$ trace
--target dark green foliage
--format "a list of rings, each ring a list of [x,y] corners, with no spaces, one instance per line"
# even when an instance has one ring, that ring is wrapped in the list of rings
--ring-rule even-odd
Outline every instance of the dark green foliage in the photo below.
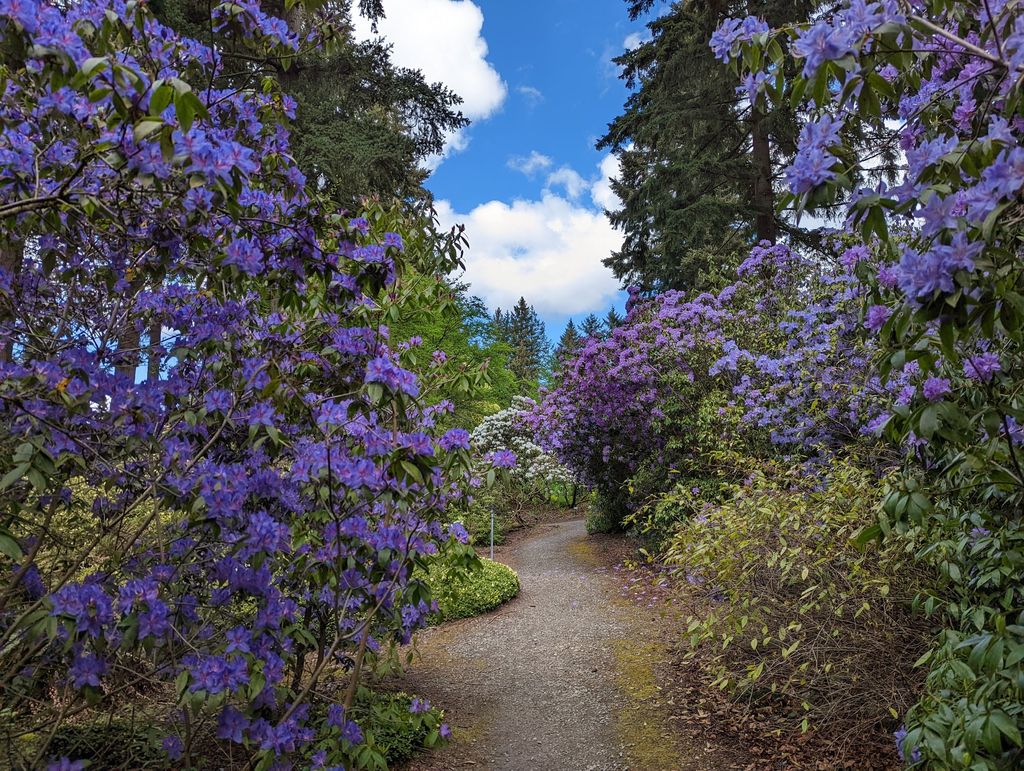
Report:
[[[139,769],[167,767],[167,757],[161,746],[159,737],[165,735],[159,727],[135,724],[125,718],[102,718],[96,721],[77,724],[65,724],[58,729],[48,746],[48,752],[53,758],[66,757],[72,760],[87,760],[91,769]]]
[[[780,107],[764,115],[750,112],[748,104],[736,94],[737,79],[711,53],[708,42],[717,25],[727,16],[760,15],[775,25],[808,17],[815,4],[810,0],[772,0],[740,3],[692,0],[677,3],[648,25],[653,37],[615,60],[628,87],[633,90],[622,113],[610,125],[598,147],[612,150],[621,161],[622,175],[612,186],[623,205],[608,216],[624,238],[622,248],[605,260],[616,276],[645,290],[707,288],[711,276],[721,271],[721,262],[732,263],[754,238],[775,240],[778,231],[791,228],[774,215],[773,178],[792,151],[797,127],[792,111]],[[651,8],[652,2],[629,2],[634,19]]]
[[[581,335],[583,339],[603,337],[605,329],[601,321],[592,312],[583,321],[580,328]]]
[[[509,367],[519,382],[519,393],[525,395],[535,394],[539,385],[545,374],[550,350],[543,322],[539,319],[533,306],[527,304],[522,296],[510,312],[505,312],[498,308],[493,315],[493,326],[497,337],[509,347]]]
[[[386,761],[386,767],[391,767],[408,760],[419,752],[435,744],[443,714],[437,707],[422,713],[411,713],[412,696],[402,692],[390,693],[360,687],[353,708],[353,716],[362,728],[369,747]]]
[[[612,501],[599,494],[595,494],[586,514],[585,521],[586,530],[589,534],[618,532],[621,528],[621,514],[617,513],[619,505],[616,501]]]
[[[572,358],[579,349],[582,343],[582,339],[572,319],[570,319],[557,344],[554,352],[553,361],[553,369],[558,370],[567,361]]]
[[[616,328],[623,323],[623,319],[614,308],[610,308],[605,318],[604,323],[606,329],[609,334]]]
[[[278,79],[286,93],[298,102],[296,121],[292,127],[294,156],[308,179],[344,206],[354,208],[361,198],[375,196],[384,200],[430,198],[422,185],[428,174],[422,167],[425,158],[443,151],[445,134],[469,124],[458,109],[461,99],[441,83],[428,84],[419,71],[394,66],[389,45],[380,41],[356,42],[348,25],[338,27],[330,48],[302,54],[268,72],[254,73],[246,60],[240,59],[232,70],[247,79],[269,75]],[[155,0],[150,4],[158,17],[185,34],[206,41],[210,39],[209,6],[200,0]],[[381,1],[359,2],[360,11],[371,19],[381,15]],[[304,26],[300,13],[281,13],[294,29]],[[232,52],[230,41],[217,39],[218,46],[229,59]]]

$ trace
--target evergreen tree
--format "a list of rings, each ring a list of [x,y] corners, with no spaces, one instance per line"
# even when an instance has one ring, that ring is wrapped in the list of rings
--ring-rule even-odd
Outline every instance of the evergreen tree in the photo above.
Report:
[[[604,324],[608,334],[623,323],[623,319],[617,312],[613,306],[608,312],[605,318]]]
[[[556,367],[561,365],[575,354],[581,346],[581,338],[572,319],[570,319],[567,324],[556,346],[554,354],[555,364]]]
[[[797,124],[792,109],[751,110],[749,99],[736,93],[737,79],[714,57],[708,42],[724,17],[753,15],[765,18],[774,26],[809,17],[815,0],[750,0],[743,2],[712,0],[674,1],[665,14],[647,24],[652,38],[615,59],[632,94],[597,146],[614,152],[621,164],[621,178],[612,184],[623,206],[609,213],[610,220],[623,234],[622,248],[605,260],[616,276],[645,290],[704,288],[726,260],[748,247],[752,239],[775,241],[781,230],[795,230],[775,215],[774,179],[780,165],[793,153]],[[655,0],[626,0],[633,20],[650,10]]]
[[[284,91],[297,101],[296,119],[291,128],[293,154],[306,176],[344,206],[355,210],[361,197],[375,196],[385,200],[430,199],[423,185],[428,173],[421,167],[426,158],[443,150],[445,134],[469,124],[458,109],[461,99],[442,84],[428,84],[419,71],[394,66],[390,46],[381,41],[355,42],[350,24],[337,28],[335,40],[330,49],[301,54],[270,73],[255,73],[242,55],[226,69],[237,79],[250,79],[270,74],[279,80]],[[205,41],[210,40],[209,5],[201,0],[152,0],[151,6],[159,18],[186,35]],[[372,19],[382,15],[380,0],[360,1],[359,10]],[[305,26],[299,8],[279,12],[295,30]],[[230,61],[234,53],[230,40],[216,39],[218,50]],[[350,14],[351,0],[341,0],[341,9]]]
[[[580,328],[581,334],[584,339],[595,338],[601,338],[605,335],[605,330],[602,323],[595,314],[591,313],[583,321]]]
[[[494,313],[492,323],[496,336],[508,346],[509,350],[508,366],[519,382],[520,392],[524,394],[533,394],[544,377],[550,351],[550,345],[546,336],[545,326],[536,313],[534,307],[527,304],[525,298],[521,297],[511,311],[505,313],[499,308]]]

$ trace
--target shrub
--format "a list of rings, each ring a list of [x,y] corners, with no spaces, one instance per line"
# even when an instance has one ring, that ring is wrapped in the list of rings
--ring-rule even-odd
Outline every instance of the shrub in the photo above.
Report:
[[[881,492],[872,474],[836,460],[820,479],[811,480],[769,465],[759,466],[743,484],[726,487],[729,497],[719,505],[708,503],[700,514],[682,521],[666,552],[666,560],[709,604],[688,620],[690,655],[708,664],[717,684],[747,698],[781,700],[781,713],[790,712],[805,730],[811,723],[828,728],[834,740],[849,739],[893,721],[896,710],[906,710],[917,698],[919,679],[912,666],[930,641],[924,618],[911,612],[912,599],[922,585],[922,570],[912,567],[913,544],[903,540],[859,550],[850,540],[874,518]],[[694,496],[688,488],[663,499],[662,508],[678,507],[685,518],[692,512]]]
[[[586,529],[589,534],[602,533],[613,533],[621,528],[621,518],[619,514],[619,506],[616,500],[605,495],[598,493],[593,496],[591,504],[587,508],[585,523]]]
[[[361,687],[353,707],[353,716],[363,728],[368,754],[372,752],[379,758],[377,767],[384,769],[406,761],[422,750],[435,746],[439,740],[443,714],[441,710],[431,706],[429,702],[402,692],[389,693]],[[375,768],[371,762],[362,767]]]
[[[448,621],[474,616],[491,610],[516,596],[520,587],[518,575],[506,565],[484,558],[478,568],[469,570],[442,560],[436,560],[430,566],[426,580],[439,607],[435,616],[436,621]]]
[[[59,727],[49,742],[48,750],[55,756],[90,761],[90,767],[112,769],[145,769],[166,767],[167,759],[160,741],[161,733],[157,727],[136,724],[127,719],[107,716],[77,724],[66,724]]]

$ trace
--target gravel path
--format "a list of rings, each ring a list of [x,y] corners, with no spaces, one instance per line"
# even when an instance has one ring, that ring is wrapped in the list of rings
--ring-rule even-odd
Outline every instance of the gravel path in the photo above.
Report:
[[[409,771],[472,768],[523,770],[569,769],[583,771],[658,771],[727,768],[710,746],[695,747],[675,733],[663,709],[654,667],[660,653],[650,618],[638,608],[622,601],[609,568],[621,552],[621,545],[587,535],[582,520],[537,526],[526,538],[497,557],[518,571],[522,587],[519,597],[495,612],[428,631],[418,641],[419,658],[403,682],[403,689],[426,696],[446,710],[457,740],[448,747],[413,762]]]

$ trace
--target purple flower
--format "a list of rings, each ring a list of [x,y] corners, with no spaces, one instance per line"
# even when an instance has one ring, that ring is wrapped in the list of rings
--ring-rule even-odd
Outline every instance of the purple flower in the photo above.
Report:
[[[250,722],[243,714],[230,705],[225,707],[218,719],[217,737],[226,740],[236,743],[242,743],[244,740],[244,732],[249,726]]]
[[[84,771],[86,764],[84,760],[70,760],[68,757],[64,756],[57,760],[49,762],[46,768],[49,771]]]
[[[176,736],[168,736],[162,740],[162,747],[170,760],[178,760],[183,756],[184,750],[184,746],[180,738]]]
[[[101,684],[101,677],[107,672],[107,665],[98,655],[91,653],[76,653],[69,671],[74,687],[80,689],[89,686],[98,688]]]
[[[463,544],[468,543],[469,537],[468,532],[462,523],[456,522],[449,525],[449,533],[452,538]]]
[[[52,614],[58,616],[69,616],[73,618],[78,632],[87,634],[94,638],[100,637],[105,627],[111,624],[114,620],[112,599],[97,585],[93,583],[67,584],[50,597],[53,604]]]
[[[497,450],[489,454],[489,459],[493,466],[497,468],[511,468],[515,466],[517,461],[515,453],[509,450]]]
[[[920,749],[916,747],[910,748],[906,747],[906,741],[908,734],[907,728],[901,725],[894,734],[897,751],[901,759],[917,763],[923,758]]]
[[[1001,365],[999,355],[993,352],[985,352],[968,356],[963,363],[963,371],[967,377],[980,382],[989,383],[1001,370]]]
[[[939,401],[951,391],[951,385],[949,379],[933,376],[925,380],[922,387],[922,392],[926,400],[933,403]]]
[[[448,430],[443,436],[440,441],[441,448],[446,451],[452,451],[456,449],[461,449],[466,450],[470,449],[470,433],[464,429],[457,428]]]
[[[848,27],[833,27],[826,21],[819,21],[799,33],[797,39],[793,44],[793,53],[804,60],[803,76],[810,77],[826,62],[839,59],[851,52],[853,41],[851,31]]]
[[[870,330],[874,332],[879,332],[891,315],[891,309],[884,305],[873,305],[868,309],[865,320],[865,326]]]

